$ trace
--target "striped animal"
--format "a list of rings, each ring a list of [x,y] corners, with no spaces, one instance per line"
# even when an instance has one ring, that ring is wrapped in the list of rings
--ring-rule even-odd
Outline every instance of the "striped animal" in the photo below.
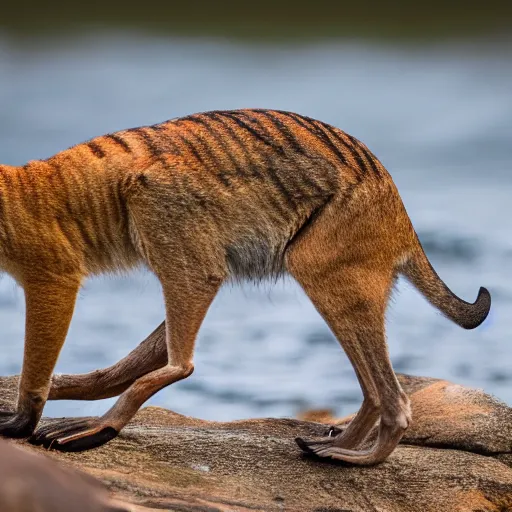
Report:
[[[364,394],[362,408],[346,430],[318,440],[296,440],[305,451],[357,464],[373,464],[384,460],[394,449],[411,421],[409,402],[393,372],[386,347],[384,317],[389,296],[397,275],[402,273],[446,316],[468,330],[479,325],[487,316],[491,304],[488,290],[481,288],[475,304],[468,303],[455,296],[438,277],[425,255],[394,184],[384,167],[363,143],[328,124],[290,112],[250,109],[208,112],[98,137],[41,161],[32,161],[22,167],[0,166],[0,266],[23,287],[26,300],[25,347],[17,410],[0,414],[0,434],[7,437],[31,437],[32,442],[64,451],[78,451],[101,445],[117,435],[146,400],[162,388],[191,375],[195,341],[204,316],[222,284],[229,280],[277,278],[286,273],[296,279],[332,330],[351,361]],[[73,313],[76,295],[88,275],[127,270],[142,264],[149,268],[162,284],[167,320],[127,357],[113,367],[83,375],[51,376]],[[56,421],[34,433],[47,399],[95,399],[120,395],[114,406],[102,417]],[[358,449],[378,421],[378,440],[370,450]]]

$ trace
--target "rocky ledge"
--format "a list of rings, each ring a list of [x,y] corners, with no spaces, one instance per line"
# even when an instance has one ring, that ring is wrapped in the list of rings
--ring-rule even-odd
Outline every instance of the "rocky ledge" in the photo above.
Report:
[[[352,512],[360,511],[401,512],[455,512],[512,511],[512,408],[481,391],[440,380],[402,375],[399,379],[412,401],[413,423],[400,445],[385,463],[372,467],[357,467],[314,459],[302,454],[293,440],[296,436],[307,437],[321,436],[334,420],[328,411],[310,411],[298,419],[258,419],[220,423],[186,417],[161,408],[149,407],[142,410],[118,438],[98,449],[74,454],[50,452],[17,442],[25,451],[15,450],[19,455],[20,464],[0,464],[0,507],[2,511],[35,510],[58,512],[66,510],[49,504],[47,508],[10,508],[1,501],[16,489],[19,496],[42,503],[42,495],[50,503],[52,496],[64,496],[74,512],[167,510],[185,512],[240,512],[271,511]],[[17,379],[0,377],[0,407],[12,406],[16,391]],[[101,491],[88,475],[104,482],[113,500],[107,503]],[[57,474],[64,465],[70,482]],[[69,470],[70,466],[89,474],[84,476]],[[0,447],[12,450],[8,443],[2,443]],[[66,494],[57,491],[62,484]],[[350,417],[336,421],[348,422]]]

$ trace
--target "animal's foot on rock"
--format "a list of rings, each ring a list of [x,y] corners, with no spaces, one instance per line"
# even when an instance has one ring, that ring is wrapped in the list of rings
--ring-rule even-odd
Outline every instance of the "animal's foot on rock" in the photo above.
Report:
[[[313,440],[306,440],[299,437],[295,438],[295,440],[298,445],[305,453],[312,454],[320,456],[326,448],[333,445],[335,440],[339,440],[341,438],[337,436],[343,436],[344,430],[332,424],[325,432],[323,437]]]
[[[101,418],[93,417],[89,417],[55,421],[39,429],[28,441],[35,445],[41,445],[48,449],[70,452],[78,452],[98,447],[106,443],[117,436],[119,432],[114,428],[104,423]]]
[[[336,446],[335,437],[331,437],[329,438],[323,438],[316,440],[307,441],[297,437],[295,440],[299,446],[306,454],[325,459],[332,459],[351,463],[364,465],[374,463],[368,459],[368,455],[372,452],[365,450],[360,451],[344,449]]]
[[[336,460],[358,465],[373,465],[383,462],[394,450],[398,444],[403,433],[404,429],[394,426],[386,426],[381,424],[378,437],[374,445],[367,449],[352,449],[343,446],[344,436],[342,433],[335,437],[326,437],[315,440],[306,441],[301,438],[295,439],[300,448],[306,453],[322,458],[330,458]]]
[[[315,440],[305,440],[299,437],[295,438],[295,441],[302,451],[308,454],[315,455],[320,457],[329,455],[322,455],[326,450],[333,446],[334,440],[335,439],[332,435]]]
[[[12,438],[25,438],[29,436],[33,433],[35,426],[34,420],[28,415],[19,414],[18,412],[6,411],[2,410],[0,413],[0,436]]]

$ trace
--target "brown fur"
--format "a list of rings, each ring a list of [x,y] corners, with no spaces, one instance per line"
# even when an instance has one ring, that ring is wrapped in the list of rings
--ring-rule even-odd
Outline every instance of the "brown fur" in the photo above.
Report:
[[[456,298],[440,280],[428,262],[389,174],[365,145],[349,135],[322,122],[288,112],[261,110],[206,112],[152,126],[128,130],[93,139],[43,161],[31,162],[22,168],[0,167],[0,263],[25,289],[27,312],[25,353],[17,412],[0,420],[0,434],[20,437],[32,433],[48,397],[91,399],[122,394],[116,405],[100,419],[82,419],[41,429],[32,441],[64,450],[78,450],[96,446],[115,436],[148,398],[162,388],[191,374],[195,339],[203,319],[220,286],[228,280],[275,278],[287,271],[301,284],[344,348],[354,367],[365,396],[361,411],[342,435],[314,442],[297,441],[306,451],[365,465],[384,460],[395,447],[410,421],[409,403],[393,373],[385,344],[384,315],[392,285],[399,272],[405,273],[436,307],[462,326],[471,329],[483,321],[490,307],[490,295],[483,288],[474,306]],[[77,291],[87,275],[130,269],[142,263],[157,275],[163,287],[167,322],[127,358],[112,368],[84,376],[57,377],[50,392],[51,374],[65,338]],[[355,450],[380,417],[380,433],[376,446],[368,452]]]

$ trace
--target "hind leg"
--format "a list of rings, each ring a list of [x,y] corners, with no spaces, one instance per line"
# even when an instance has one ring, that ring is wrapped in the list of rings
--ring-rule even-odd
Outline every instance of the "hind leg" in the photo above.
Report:
[[[363,392],[363,402],[360,409],[356,415],[344,429],[340,429],[335,425],[330,426],[324,438],[315,441],[315,445],[328,445],[332,444],[335,437],[337,446],[345,448],[354,448],[360,445],[369,435],[373,430],[380,415],[380,409],[378,399],[378,393],[371,378],[363,377],[357,369],[360,365],[359,361],[346,352],[353,366],[360,385]],[[298,444],[306,451],[311,451],[306,448],[309,443],[297,438]]]
[[[374,464],[383,461],[394,450],[410,421],[409,400],[399,385],[390,362],[385,339],[384,324],[386,307],[393,280],[393,272],[385,259],[372,259],[364,254],[359,254],[356,261],[344,262],[329,255],[328,251],[316,252],[321,245],[315,245],[314,233],[309,239],[292,248],[288,261],[288,269],[301,285],[332,330],[347,354],[356,372],[364,394],[363,406],[345,431],[335,436],[315,441],[296,440],[302,449],[322,457],[329,457],[357,464]],[[359,451],[355,450],[372,430],[378,417],[380,417],[378,439],[372,449]]]
[[[344,430],[340,430],[335,424],[329,428],[326,441],[326,445],[332,442],[332,438],[339,436],[336,440],[337,446],[345,448],[353,448],[359,446],[368,436],[375,426],[380,414],[379,411],[378,393],[371,379],[364,379],[356,369],[356,374],[363,393],[363,403],[358,413]],[[357,362],[351,361],[355,370],[358,366]],[[373,427],[369,430],[368,428],[369,424]]]
[[[297,440],[302,449],[322,457],[329,457],[358,464],[371,464],[382,462],[394,450],[410,421],[409,401],[399,384],[390,363],[384,336],[384,312],[388,286],[384,277],[378,274],[363,272],[358,277],[354,269],[340,271],[341,282],[329,276],[329,288],[343,284],[343,297],[334,291],[328,292],[327,287],[302,283],[306,291],[335,334],[359,374],[364,396],[364,404],[354,419],[344,432],[334,437],[317,441]],[[370,450],[360,451],[353,450],[372,430],[378,415],[380,415],[379,435],[376,444]],[[347,274],[352,274],[351,280]]]

